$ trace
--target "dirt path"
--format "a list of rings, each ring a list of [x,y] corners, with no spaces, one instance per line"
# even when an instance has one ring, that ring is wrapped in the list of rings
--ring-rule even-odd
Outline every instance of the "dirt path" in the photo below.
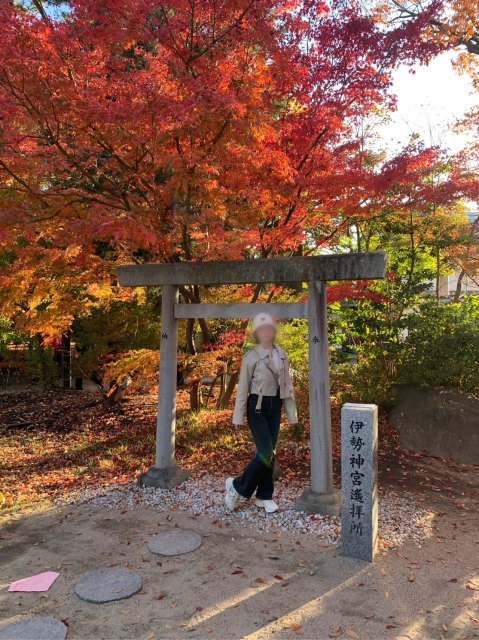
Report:
[[[381,555],[373,565],[343,557],[333,547],[325,548],[312,536],[302,535],[293,539],[289,535],[255,534],[238,522],[221,529],[205,516],[195,518],[174,510],[160,512],[142,506],[123,512],[119,510],[107,511],[86,505],[40,511],[11,517],[3,525],[0,542],[0,622],[33,615],[50,616],[68,622],[68,639],[106,638],[125,639],[169,638],[328,638],[334,627],[341,627],[340,637],[422,639],[479,637],[479,539],[477,510],[459,512],[450,495],[445,497],[447,511],[435,517],[433,535],[419,548],[413,543]],[[112,566],[128,566],[142,576],[143,590],[137,597],[98,606],[81,601],[73,593],[74,582],[87,571]],[[145,543],[151,534],[177,527],[194,530],[203,536],[203,546],[195,552],[171,560],[150,554]],[[39,593],[7,593],[8,585],[14,580],[50,569],[62,573],[45,596]]]
[[[382,554],[373,565],[345,557],[310,534],[282,535],[255,533],[238,519],[221,528],[205,515],[195,518],[174,509],[161,511],[139,505],[134,508],[112,510],[86,505],[61,508],[45,507],[29,513],[12,513],[2,518],[0,534],[0,624],[25,616],[50,616],[68,623],[68,640],[105,639],[212,638],[231,639],[288,638],[320,639],[334,637],[382,640],[389,638],[419,640],[479,637],[479,467],[459,465],[402,451],[392,439],[383,438],[380,448],[380,491],[395,492],[431,510],[433,526],[421,547],[411,543]],[[22,482],[35,496],[67,494],[72,487],[88,484],[81,478],[90,477],[89,483],[98,487],[116,473],[117,481],[134,477],[153,447],[154,421],[147,404],[106,412],[95,396],[83,411],[77,432],[70,426],[74,394],[62,395],[61,403],[42,401],[35,394],[25,396],[26,406],[35,406],[37,416],[56,419],[59,433],[47,431],[4,436],[3,458],[0,467],[14,492]],[[128,567],[140,574],[144,587],[138,596],[105,605],[87,604],[73,594],[74,581],[89,571],[111,566]],[[149,553],[146,542],[151,535],[177,526],[203,535],[203,547],[179,558],[163,559]],[[47,570],[58,570],[61,574],[47,593],[7,593],[10,582]],[[284,457],[284,469],[306,477],[308,466],[302,452],[293,459]],[[218,458],[231,460],[238,456],[234,445],[218,451]],[[10,411],[11,399],[3,397],[6,413]],[[3,421],[18,419],[18,402],[14,414]],[[340,468],[336,460],[335,477],[339,482]],[[105,459],[109,446],[117,453]],[[61,431],[64,415],[68,429]],[[215,436],[205,429],[205,439]],[[124,445],[124,459],[117,456]],[[217,465],[208,458],[210,467]]]

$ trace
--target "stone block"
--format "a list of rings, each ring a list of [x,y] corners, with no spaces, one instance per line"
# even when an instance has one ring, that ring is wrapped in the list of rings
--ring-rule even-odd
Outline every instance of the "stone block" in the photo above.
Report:
[[[142,589],[142,581],[140,576],[134,572],[123,569],[108,568],[90,572],[78,580],[74,587],[74,593],[81,599],[87,602],[98,604],[114,601],[130,597]]]
[[[48,617],[32,617],[18,620],[0,627],[0,640],[64,640],[67,633],[67,628],[65,624],[58,620]]]
[[[390,424],[396,429],[400,443],[404,448],[416,451],[427,451],[431,454],[447,458],[461,464],[479,464],[479,399],[473,395],[450,389],[437,389],[430,387],[419,389],[410,384],[399,386],[397,390],[396,406],[392,409],[389,415]]]
[[[142,487],[157,487],[171,490],[190,477],[190,471],[175,465],[175,466],[164,469],[154,466],[150,467],[147,472],[142,473],[138,478],[138,485]]]
[[[346,403],[342,408],[341,417],[341,440],[342,458],[341,462],[342,524],[342,538],[341,551],[343,555],[372,562],[377,551],[378,541],[378,473],[377,450],[378,426],[378,409],[376,405]]]
[[[339,516],[341,512],[341,494],[338,490],[333,489],[332,493],[326,494],[320,494],[316,493],[311,489],[307,489],[302,494],[293,504],[293,508],[297,511],[302,511],[309,513],[324,515]]]
[[[148,545],[150,552],[164,556],[174,556],[194,551],[201,545],[202,541],[201,536],[192,531],[188,531],[177,529],[163,532],[154,536],[149,540]]]

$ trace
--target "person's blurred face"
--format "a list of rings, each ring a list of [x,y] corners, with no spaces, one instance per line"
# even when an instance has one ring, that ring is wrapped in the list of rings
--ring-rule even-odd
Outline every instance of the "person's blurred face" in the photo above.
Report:
[[[260,344],[264,344],[269,345],[274,342],[275,334],[275,330],[273,326],[267,325],[263,325],[256,330],[256,337]]]

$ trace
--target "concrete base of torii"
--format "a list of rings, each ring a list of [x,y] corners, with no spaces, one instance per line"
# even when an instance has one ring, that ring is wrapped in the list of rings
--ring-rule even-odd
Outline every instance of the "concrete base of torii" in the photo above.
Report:
[[[303,511],[309,513],[324,515],[339,516],[341,512],[341,492],[335,489],[329,494],[319,494],[314,492],[309,488],[303,492],[301,496],[294,502],[293,507],[294,511]]]
[[[190,471],[175,465],[174,466],[166,469],[152,466],[138,477],[138,485],[141,487],[157,487],[170,490],[174,488],[190,477]]]

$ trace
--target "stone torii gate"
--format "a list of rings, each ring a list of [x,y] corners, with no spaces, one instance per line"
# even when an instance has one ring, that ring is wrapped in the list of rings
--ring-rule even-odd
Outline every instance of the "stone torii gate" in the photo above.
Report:
[[[175,464],[176,369],[178,342],[178,318],[251,318],[262,311],[284,319],[308,318],[310,430],[311,485],[295,503],[295,509],[324,514],[337,515],[340,509],[340,494],[333,486],[333,479],[327,314],[326,281],[373,279],[384,278],[386,268],[386,252],[301,257],[159,264],[127,265],[116,268],[120,286],[162,286],[162,308],[156,451],[156,463],[138,478],[140,486],[153,486],[171,489],[179,484],[189,476],[189,472]],[[308,303],[179,304],[179,285],[210,285],[291,282],[308,282]]]

